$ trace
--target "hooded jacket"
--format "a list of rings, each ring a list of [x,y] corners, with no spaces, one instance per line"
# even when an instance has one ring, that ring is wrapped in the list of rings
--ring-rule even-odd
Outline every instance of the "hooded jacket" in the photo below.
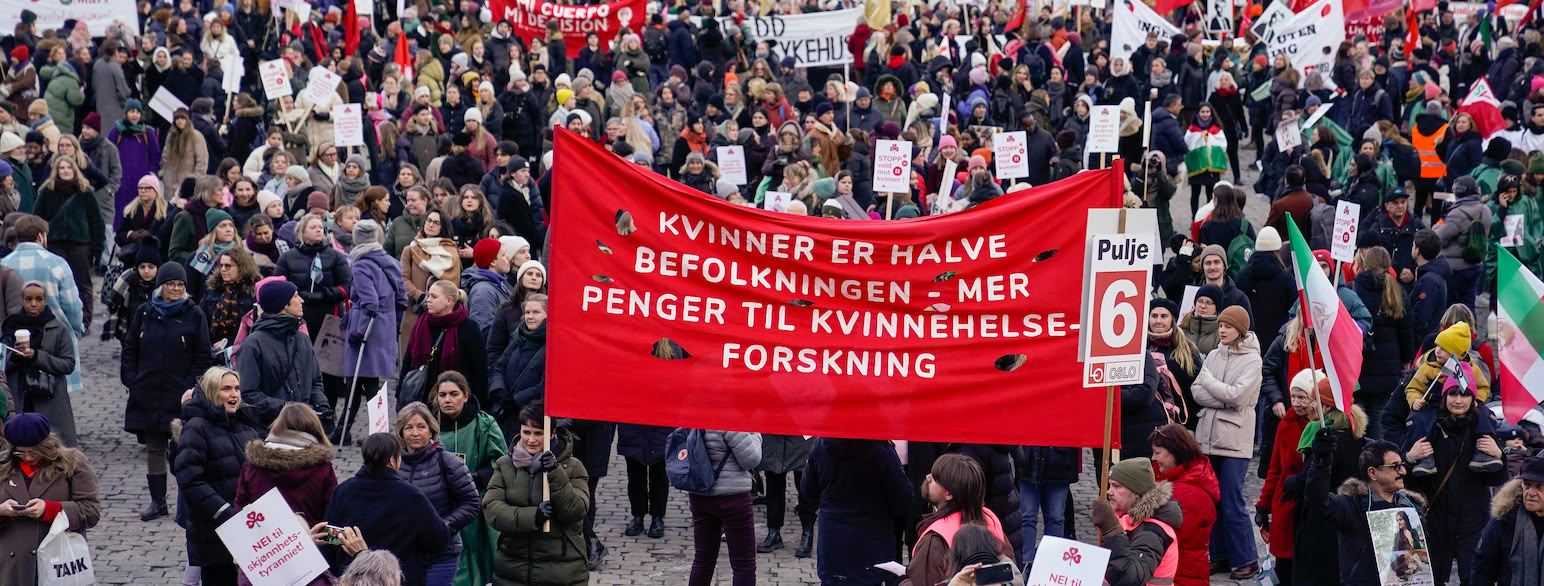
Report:
[[[185,297],[183,303],[165,316],[155,309],[152,301],[139,306],[134,312],[123,345],[119,379],[130,392],[125,409],[125,430],[135,434],[154,431],[168,434],[171,422],[181,414],[179,399],[185,390],[196,386],[198,380],[213,363],[208,322],[204,313],[191,299]]]
[[[516,466],[509,455],[498,458],[493,475],[482,501],[484,516],[495,530],[500,532],[494,560],[495,582],[502,584],[545,585],[560,586],[588,584],[589,576],[586,566],[587,552],[582,532],[585,515],[592,502],[588,484],[588,474],[582,463],[573,456],[572,436],[560,428],[552,447],[559,465],[545,475],[552,505],[551,531],[545,531],[536,516],[538,506],[543,502],[541,474],[533,474],[526,468]],[[514,449],[525,449],[517,444]]]
[[[1220,498],[1220,486],[1208,458],[1196,458],[1186,465],[1173,468],[1164,473],[1154,469],[1156,480],[1171,483],[1173,487],[1173,499],[1183,512],[1183,524],[1176,529],[1179,546],[1179,562],[1174,584],[1181,586],[1209,586],[1209,564],[1208,549],[1211,535],[1217,514],[1217,505]]]
[[[1304,500],[1308,515],[1325,521],[1338,532],[1340,583],[1346,586],[1376,586],[1380,584],[1377,574],[1377,563],[1370,563],[1374,550],[1367,516],[1369,512],[1401,507],[1412,507],[1420,510],[1427,502],[1421,495],[1407,490],[1396,491],[1393,502],[1386,501],[1371,494],[1366,481],[1356,478],[1347,478],[1333,494],[1329,491],[1331,459],[1314,453],[1307,465]],[[1311,559],[1300,555],[1303,560]]]
[[[1297,301],[1295,279],[1273,251],[1257,251],[1251,254],[1247,262],[1237,276],[1235,285],[1251,302],[1251,330],[1263,339],[1268,337],[1273,338],[1287,320],[1289,310]]]
[[[1111,551],[1104,581],[1111,586],[1142,586],[1150,581],[1169,547],[1174,541],[1156,524],[1147,521],[1152,520],[1160,521],[1177,530],[1182,527],[1183,515],[1180,504],[1173,499],[1174,487],[1171,482],[1162,481],[1138,499],[1137,503],[1121,518],[1122,525],[1131,529],[1105,538],[1103,545]]]
[[[325,520],[326,509],[338,484],[333,464],[334,448],[320,443],[297,449],[291,446],[259,440],[248,441],[245,448],[246,460],[242,468],[234,502],[236,507],[244,507],[265,495],[270,490],[277,488],[289,506],[311,524]]]
[[[223,405],[214,405],[200,392],[195,392],[192,399],[182,405],[183,426],[178,440],[174,466],[180,500],[187,505],[188,515],[187,541],[189,562],[198,566],[231,563],[232,556],[215,533],[215,528],[236,514],[239,510],[233,502],[245,461],[245,444],[259,438],[258,423],[250,407],[244,404],[233,414],[227,414]]]
[[[264,315],[254,323],[237,356],[236,368],[242,384],[242,397],[263,427],[272,422],[287,402],[299,402],[309,404],[325,422],[330,421],[331,409],[323,391],[321,375],[310,339],[300,331],[300,319],[283,313]]]
[[[460,530],[472,524],[481,514],[481,506],[477,488],[467,467],[456,455],[449,452],[438,441],[415,451],[404,451],[398,473],[403,479],[419,489],[429,501],[451,534],[451,538],[442,553],[425,552],[432,560],[442,559],[448,554],[459,554],[462,548]]]

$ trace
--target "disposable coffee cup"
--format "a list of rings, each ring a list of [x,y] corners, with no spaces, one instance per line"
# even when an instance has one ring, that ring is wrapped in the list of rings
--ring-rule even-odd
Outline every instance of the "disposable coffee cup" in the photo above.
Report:
[[[16,331],[16,342],[18,345],[30,343],[30,331],[25,329],[21,329]]]

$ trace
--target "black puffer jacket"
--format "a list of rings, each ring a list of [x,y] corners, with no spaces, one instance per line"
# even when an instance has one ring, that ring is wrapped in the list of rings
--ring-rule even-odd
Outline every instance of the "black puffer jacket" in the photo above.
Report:
[[[404,480],[412,484],[424,494],[450,532],[451,538],[444,550],[438,554],[429,553],[429,559],[437,559],[449,554],[458,554],[462,548],[460,531],[481,516],[481,501],[469,469],[459,458],[444,449],[440,443],[436,442],[416,451],[404,451],[398,474]]]
[[[198,378],[213,363],[208,323],[201,309],[188,299],[168,315],[161,315],[149,301],[133,312],[128,332],[123,341],[120,377],[129,394],[125,410],[125,431],[137,434],[149,431],[169,433],[171,421],[180,416],[182,409],[178,402],[184,391],[195,386]]]
[[[351,286],[352,274],[347,259],[327,242],[305,245],[288,250],[279,258],[274,275],[283,277],[297,287],[298,293],[304,302],[304,317],[308,330],[313,338],[320,333],[323,320],[327,314],[332,313],[348,299],[347,289]],[[321,276],[313,281],[311,268],[316,258],[320,259]]]
[[[1027,446],[1022,448],[1024,457],[1023,466],[1018,469],[1019,478],[1028,479],[1036,483],[1051,484],[1069,484],[1077,482],[1081,465],[1079,450],[1075,448]]]
[[[1250,301],[1251,319],[1250,330],[1263,340],[1272,338],[1288,320],[1288,313],[1297,298],[1294,280],[1275,253],[1266,251],[1257,251],[1251,255],[1235,281],[1236,286]]]
[[[187,506],[189,522],[187,537],[189,563],[196,565],[231,563],[232,557],[215,533],[215,528],[237,513],[234,500],[245,457],[246,442],[260,439],[258,424],[249,407],[243,406],[233,414],[227,414],[222,405],[211,404],[200,392],[195,392],[193,398],[182,406],[183,427],[179,440],[173,470],[176,476],[181,499]]]
[[[986,506],[998,517],[1004,532],[1015,552],[1022,550],[1022,528],[1017,469],[1025,464],[1020,447],[1013,446],[976,444],[957,444],[950,450],[974,459],[981,467],[985,476]]]
[[[260,317],[255,323],[237,353],[236,369],[242,381],[242,397],[265,427],[273,421],[287,402],[299,402],[309,404],[328,425],[331,421],[331,409],[323,391],[321,375],[310,340],[299,333],[299,319],[286,314],[271,314]]]
[[[1408,301],[1401,299],[1402,310],[1398,318],[1391,316],[1392,309],[1385,307],[1383,300],[1384,280],[1394,278],[1390,275],[1363,271],[1356,275],[1351,286],[1373,317],[1373,326],[1364,338],[1362,363],[1357,398],[1373,405],[1382,405],[1389,394],[1397,389],[1403,368],[1415,358],[1415,342],[1411,322],[1408,316]],[[1402,299],[1404,289],[1396,287]]]

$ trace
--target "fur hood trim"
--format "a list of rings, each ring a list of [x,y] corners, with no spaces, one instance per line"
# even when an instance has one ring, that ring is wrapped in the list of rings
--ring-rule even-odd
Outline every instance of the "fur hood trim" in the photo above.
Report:
[[[1344,481],[1337,491],[1338,495],[1352,497],[1365,497],[1370,493],[1366,482],[1355,477],[1351,477]],[[1412,491],[1401,489],[1398,494],[1403,495],[1418,507],[1424,507],[1427,503],[1426,498],[1419,493]]]
[[[1352,436],[1358,440],[1363,439],[1368,428],[1368,416],[1364,409],[1359,405],[1353,404],[1351,414],[1355,423],[1355,428],[1352,432]]]
[[[334,456],[332,447],[321,444],[315,444],[302,449],[289,449],[265,446],[264,440],[250,440],[246,447],[246,460],[254,466],[266,470],[285,471],[303,469],[331,462]]]
[[[1173,492],[1173,484],[1169,481],[1163,481],[1156,484],[1154,488],[1146,493],[1133,505],[1128,514],[1132,521],[1139,523],[1150,518],[1165,504],[1172,500]]]
[[[1521,507],[1523,495],[1523,481],[1519,478],[1514,478],[1503,485],[1492,499],[1490,507],[1490,516],[1494,519],[1500,520],[1515,508]]]
[[[264,116],[264,109],[261,107],[242,107],[236,109],[235,114],[239,117],[245,117],[260,118]]]

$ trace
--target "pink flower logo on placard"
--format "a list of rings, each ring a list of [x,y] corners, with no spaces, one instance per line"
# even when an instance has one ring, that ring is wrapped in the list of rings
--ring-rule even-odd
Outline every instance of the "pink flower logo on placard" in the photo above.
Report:
[[[264,521],[264,517],[261,513],[255,512],[250,512],[247,516],[246,526],[250,529],[258,526],[260,522]]]
[[[1081,557],[1076,547],[1073,547],[1063,554],[1063,561],[1070,561],[1070,565],[1081,563]]]

